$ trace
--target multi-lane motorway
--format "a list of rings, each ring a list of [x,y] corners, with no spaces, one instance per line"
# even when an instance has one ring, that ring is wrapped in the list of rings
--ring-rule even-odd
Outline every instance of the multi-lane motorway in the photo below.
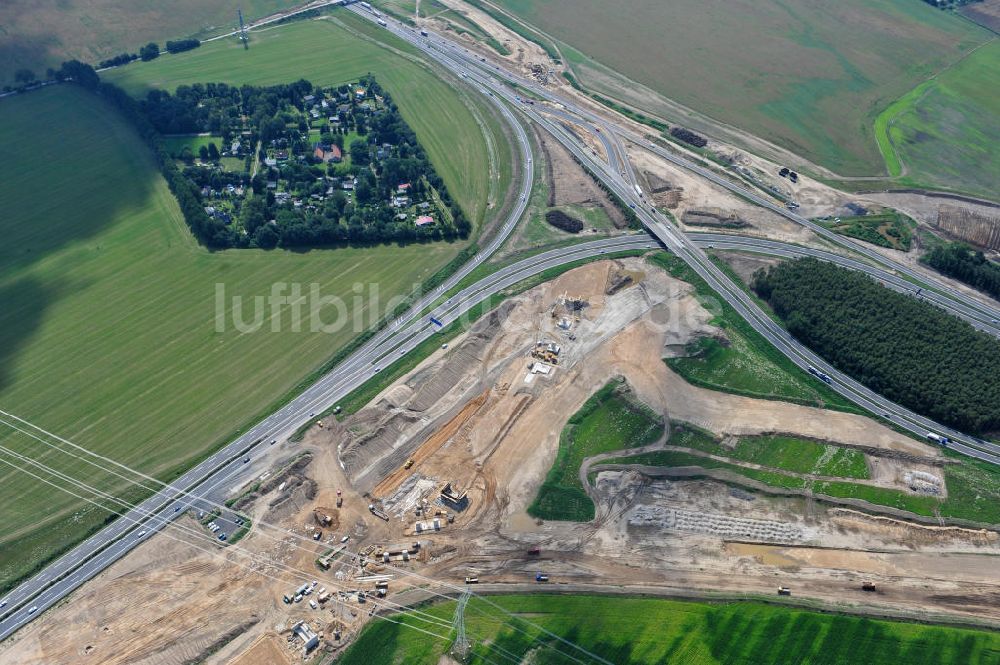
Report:
[[[765,314],[751,298],[708,258],[689,236],[679,231],[638,192],[628,178],[629,168],[616,169],[607,162],[596,159],[591,150],[539,105],[521,103],[524,89],[558,107],[561,120],[568,114],[577,115],[576,126],[591,127],[595,133],[610,134],[616,141],[619,129],[603,119],[533,82],[485,63],[463,48],[434,35],[421,36],[413,30],[390,22],[388,28],[421,49],[442,64],[461,73],[469,80],[489,88],[491,94],[519,107],[534,122],[544,127],[582,163],[588,166],[620,198],[632,207],[650,233],[682,259],[761,334],[805,371],[811,365],[834,379],[833,388],[852,401],[918,436],[934,431],[949,436],[954,451],[1000,464],[1000,447],[942,426],[889,401],[838,371],[799,343]],[[643,137],[624,131],[620,132],[628,139],[666,157],[673,163],[814,230],[837,244],[853,251],[857,243],[827,231],[702,166],[674,155]],[[962,307],[974,313],[980,327],[996,334],[996,322],[1000,315],[995,308],[952,290],[865,247],[859,247],[858,252],[876,264],[929,286],[940,298],[950,300],[952,310]],[[517,85],[519,92],[508,86],[500,77]],[[366,13],[354,8],[360,16]]]
[[[600,240],[545,252],[518,262],[459,291],[424,316],[415,316],[383,333],[311,387],[298,398],[181,478],[164,488],[103,530],[83,542],[40,574],[28,580],[0,601],[6,605],[0,610],[0,639],[5,638],[77,587],[119,559],[191,506],[197,506],[201,497],[211,497],[219,491],[244,483],[254,471],[244,460],[248,455],[254,461],[280,440],[316,414],[334,404],[400,356],[400,349],[409,349],[437,333],[438,327],[429,321],[431,315],[447,326],[474,306],[505,288],[548,269],[581,259],[623,250],[652,248],[657,244],[645,234]],[[152,482],[130,474],[145,485],[152,486]],[[60,446],[71,449],[67,441]]]
[[[465,50],[435,36],[424,37],[391,20],[387,27],[492,99],[512,130],[524,168],[513,208],[491,241],[469,262],[433,292],[425,295],[403,316],[377,334],[350,357],[292,401],[129,512],[0,599],[0,641],[151,536],[197,500],[245,481],[251,469],[243,459],[260,457],[277,441],[332,405],[439,329],[429,321],[427,311],[500,246],[524,213],[532,184],[531,151],[525,130],[511,108],[546,129],[634,209],[655,240],[643,235],[599,240],[545,252],[508,266],[452,295],[429,313],[446,326],[484,299],[517,282],[555,266],[616,251],[664,246],[684,260],[758,331],[800,367],[815,366],[833,377],[833,388],[861,406],[918,435],[934,430],[952,436],[957,451],[1000,464],[1000,447],[952,431],[892,403],[845,376],[800,345],[768,317],[745,292],[708,259],[701,247],[745,250],[782,256],[811,255],[868,273],[893,288],[914,293],[913,279],[926,284],[928,278],[815,224],[701,166],[678,156],[642,136],[630,133],[528,81],[483,62]],[[637,192],[621,138],[641,146],[764,207],[784,215],[885,268],[832,253],[765,240],[715,234],[685,235],[675,228]],[[999,334],[996,309],[939,285],[921,295],[993,334]],[[598,134],[609,159],[602,162],[556,119],[569,120]],[[523,104],[520,95],[499,76],[558,106],[544,108]],[[374,20],[372,16],[356,5],[351,9]],[[151,487],[153,479],[137,479]],[[70,441],[58,444],[69,450]]]

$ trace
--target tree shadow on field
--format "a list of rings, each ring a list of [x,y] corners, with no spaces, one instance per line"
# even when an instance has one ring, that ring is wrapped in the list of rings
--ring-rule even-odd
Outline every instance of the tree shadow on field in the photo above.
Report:
[[[52,301],[57,297],[56,293],[59,289],[46,286],[32,278],[25,278],[4,286],[0,286],[0,391],[4,390],[13,380],[14,360],[19,352],[39,327]]]
[[[121,221],[122,211],[141,209],[149,205],[157,178],[161,177],[154,164],[151,151],[116,109],[92,93],[70,85],[57,85],[0,101],[0,108],[10,111],[0,134],[8,154],[0,163],[0,192],[4,201],[4,213],[0,218],[0,281],[66,246],[85,241]]]
[[[3,203],[0,219],[0,390],[12,381],[11,366],[19,351],[23,348],[58,299],[71,296],[87,286],[87,263],[101,261],[106,243],[133,243],[135,234],[146,233],[145,238],[156,239],[157,235],[136,225],[113,237],[100,235],[127,219],[131,211],[148,210],[156,194],[156,178],[160,178],[146,146],[118,111],[95,95],[71,85],[58,85],[0,101],[5,120],[0,137],[8,155],[0,163],[0,197]],[[165,229],[172,222],[163,219]]]
[[[58,68],[60,62],[69,59],[60,54],[61,46],[59,38],[55,35],[22,35],[5,31],[0,46],[0,78],[0,85],[14,84],[14,73],[21,68],[28,68],[39,78],[43,78],[48,67]],[[9,11],[18,11],[13,6]]]

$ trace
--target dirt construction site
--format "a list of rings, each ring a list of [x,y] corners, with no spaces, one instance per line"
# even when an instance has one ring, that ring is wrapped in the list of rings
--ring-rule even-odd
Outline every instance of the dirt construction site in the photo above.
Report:
[[[941,615],[1000,623],[1000,589],[996,574],[1000,543],[996,532],[934,523],[819,500],[807,494],[776,494],[731,484],[709,474],[584,462],[594,479],[585,488],[597,507],[597,518],[585,523],[540,521],[526,513],[555,458],[566,419],[611,378],[624,377],[636,397],[670,423],[690,423],[721,437],[780,432],[865,450],[871,484],[901,489],[916,476],[940,474],[940,452],[861,416],[710,391],[689,385],[662,362],[699,336],[720,334],[689,287],[639,257],[590,263],[507,300],[352,415],[313,426],[301,442],[282,442],[282,460],[233,501],[256,525],[237,546],[196,544],[172,527],[150,540],[19,633],[0,653],[3,663],[293,663],[342,650],[384,602],[404,603],[444,581],[457,587],[471,577],[490,590],[527,590],[542,569],[559,590],[606,588],[650,594],[772,594],[778,584],[828,606],[884,614],[930,617]],[[191,515],[178,521],[178,528],[201,528]]]

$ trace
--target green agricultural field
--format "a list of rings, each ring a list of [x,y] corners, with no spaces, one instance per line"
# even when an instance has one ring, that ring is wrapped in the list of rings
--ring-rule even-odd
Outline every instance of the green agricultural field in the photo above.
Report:
[[[995,148],[1000,142],[1000,73],[1000,39],[996,39],[957,64],[903,96],[878,116],[876,134],[890,171],[917,185],[933,184],[997,199],[1000,195],[1000,152]]]
[[[1000,636],[995,632],[827,614],[756,602],[728,602],[712,603],[644,598],[531,594],[489,597],[502,610],[474,597],[465,611],[465,625],[473,653],[467,663],[478,665],[521,659],[539,665],[565,664],[589,659],[541,631],[549,631],[616,665],[651,665],[655,664],[712,665],[734,664],[773,665],[792,663],[803,665],[996,665],[1000,660]],[[446,630],[431,620],[451,621],[456,602],[446,601],[422,609],[429,617],[407,614],[370,624],[337,661],[338,665],[435,665],[452,646]]]
[[[512,156],[499,125],[483,101],[461,86],[453,86],[440,79],[408,45],[345,11],[334,11],[330,18],[302,21],[253,33],[250,48],[246,51],[235,41],[224,40],[204,45],[199,49],[106,73],[104,77],[137,96],[152,88],[175,89],[178,85],[198,82],[267,85],[289,82],[303,78],[319,86],[340,85],[370,73],[390,92],[403,117],[416,134],[446,186],[474,224],[481,224],[490,203],[501,200],[510,178]]]
[[[642,446],[655,442],[663,433],[662,419],[645,406],[635,401],[623,380],[610,381],[590,398],[568,421],[561,434],[559,449],[555,461],[527,512],[531,515],[543,519],[558,520],[587,521],[594,518],[596,508],[580,483],[579,474],[582,463],[586,458],[602,453]]]
[[[166,40],[192,36],[203,37],[235,29],[237,25],[237,9],[241,8],[246,19],[259,18],[302,3],[295,0],[172,0],[168,3],[149,2],[137,3],[126,0],[69,0],[51,1],[11,0],[0,5],[0,84],[10,83],[17,68],[28,67],[41,77],[48,67],[58,67],[61,62],[73,58],[95,63],[125,51],[134,53],[149,41],[157,42],[163,50]]]
[[[242,250],[211,254],[194,242],[146,147],[112,108],[73,86],[60,86],[1,101],[5,112],[0,134],[6,152],[0,185],[6,212],[0,223],[5,238],[0,253],[0,406],[86,447],[166,480],[173,477],[293,392],[297,386],[358,333],[353,322],[332,333],[292,332],[290,309],[276,319],[281,332],[270,332],[270,314],[261,332],[240,335],[230,320],[223,333],[216,332],[216,285],[225,287],[228,317],[232,296],[244,298],[244,318],[252,322],[254,298],[266,298],[275,282],[317,284],[322,296],[340,296],[363,326],[384,316],[392,299],[432,276],[464,247],[459,243],[300,252]],[[292,25],[264,33],[249,52],[221,44],[119,72],[134,92],[143,89],[140,73],[199,80],[197,58],[206,58],[206,81],[253,73],[271,82],[304,75],[331,83],[371,70],[383,75],[457,200],[482,214],[489,187],[489,151],[475,116],[462,98],[421,66],[325,21]],[[108,514],[3,466],[0,475],[7,499],[0,509],[0,587],[6,586],[101,524]],[[39,450],[41,444],[3,428],[0,441],[111,491],[125,493],[122,483]],[[256,60],[230,70],[226,62],[248,53]],[[354,308],[354,284],[366,284],[363,304]],[[285,55],[284,66],[265,66],[267,53]],[[327,308],[323,321],[332,322],[336,313]],[[311,72],[295,65],[312,61]],[[368,301],[374,287],[379,303]]]
[[[670,358],[666,361],[669,367],[690,383],[701,387],[764,399],[775,399],[857,413],[859,409],[821,382],[807,374],[796,366],[754,330],[695,273],[674,255],[663,252],[651,257],[650,262],[695,287],[697,295],[709,310],[717,313],[712,323],[724,331],[727,341],[723,342],[714,338],[703,338],[691,344],[689,357]]]
[[[579,82],[589,89],[626,102],[642,110],[665,113],[666,119],[698,128],[709,125],[706,117],[738,127],[793,151],[841,175],[882,175],[885,168],[873,134],[875,116],[893,101],[992,37],[991,33],[959,17],[911,0],[706,0],[600,2],[596,0],[498,0],[500,5],[574,50],[564,49]],[[997,102],[982,103],[992,89],[984,83],[978,93],[966,99],[969,111],[977,108],[984,126]],[[656,94],[694,110],[700,119],[656,100]],[[615,71],[643,87],[615,80]]]

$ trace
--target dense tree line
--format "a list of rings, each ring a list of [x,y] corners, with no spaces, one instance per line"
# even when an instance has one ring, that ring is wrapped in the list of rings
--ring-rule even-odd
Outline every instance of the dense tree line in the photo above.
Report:
[[[152,150],[162,173],[177,201],[186,222],[196,238],[210,248],[217,249],[241,246],[245,244],[244,240],[236,230],[228,227],[222,221],[209,216],[205,211],[204,203],[201,198],[200,187],[192,180],[183,174],[163,145],[160,135],[145,116],[139,104],[123,90],[109,83],[99,83],[95,91],[112,104],[128,119]]]
[[[699,148],[704,147],[708,144],[708,140],[704,137],[697,134],[689,130],[679,126],[675,126],[670,130],[670,134],[676,138],[689,144]]]
[[[987,259],[981,251],[975,251],[960,243],[949,243],[936,246],[921,259],[927,264],[946,275],[953,277],[996,298],[1000,298],[1000,265]]]
[[[238,241],[234,233],[221,222],[208,216],[205,212],[197,185],[179,171],[174,161],[164,148],[159,134],[142,112],[137,102],[117,86],[102,82],[93,67],[76,59],[63,63],[59,70],[54,73],[57,80],[73,83],[98,94],[119,110],[135,128],[141,137],[150,147],[164,177],[177,200],[185,220],[195,236],[208,247],[217,248],[234,246]]]
[[[198,39],[190,38],[192,39],[168,40],[165,45],[166,51],[170,53],[178,53],[194,49],[199,47],[201,43]]]
[[[139,49],[139,56],[142,61],[150,61],[160,56],[160,50],[158,44],[151,42]]]
[[[139,55],[134,53],[122,53],[111,58],[100,61],[99,66],[100,69],[111,67],[121,66],[127,64],[139,58]]]
[[[93,67],[78,60],[71,60],[62,63],[60,69],[52,72],[53,78],[58,81],[63,82],[65,81],[74,83],[88,90],[96,90],[100,83],[99,77]]]
[[[301,80],[294,83],[267,87],[233,86],[223,83],[210,83],[179,86],[173,94],[163,90],[152,90],[140,104],[143,112],[157,130],[164,134],[174,134],[210,132],[224,137],[241,128],[241,114],[250,117],[250,125],[259,131],[261,140],[268,141],[281,133],[290,117],[280,112],[288,105],[304,112],[303,97],[312,94],[314,88],[310,82]]]
[[[553,226],[569,233],[578,233],[583,230],[584,225],[580,220],[573,217],[560,210],[551,210],[546,212],[545,217],[546,221]]]
[[[863,274],[810,258],[781,263],[754,275],[753,288],[785,322],[790,333],[848,375],[891,400],[939,422],[976,435],[1000,431],[1000,341],[976,330],[965,322],[924,301],[887,289]]]
[[[983,1],[981,0],[924,0],[924,2],[932,6],[942,9],[950,9]]]

